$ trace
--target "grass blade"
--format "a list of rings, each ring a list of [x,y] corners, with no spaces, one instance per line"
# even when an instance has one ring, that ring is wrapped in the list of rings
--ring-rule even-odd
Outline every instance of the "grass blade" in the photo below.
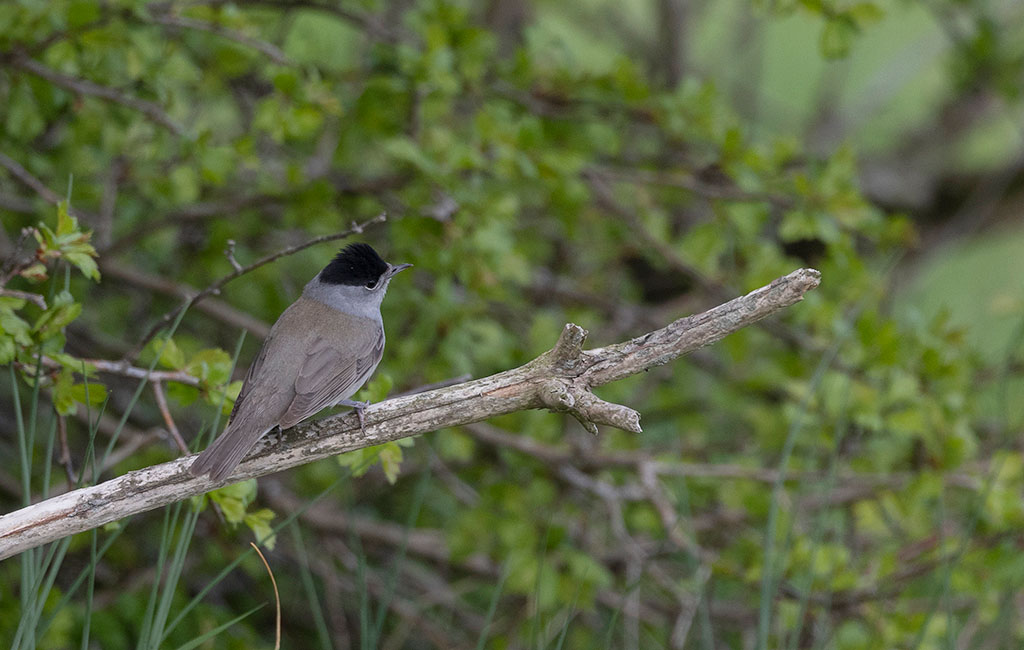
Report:
[[[315,627],[320,645],[324,650],[332,650],[333,646],[317,593],[307,554],[301,532],[301,525],[294,521],[291,527],[295,541],[296,554],[299,560],[300,576],[309,604],[309,609],[312,614]]]

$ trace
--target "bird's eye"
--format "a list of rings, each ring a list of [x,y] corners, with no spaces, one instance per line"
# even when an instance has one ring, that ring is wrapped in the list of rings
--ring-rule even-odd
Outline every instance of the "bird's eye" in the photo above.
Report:
[[[365,284],[365,288],[368,290],[373,290],[377,285],[376,281],[372,281]]]

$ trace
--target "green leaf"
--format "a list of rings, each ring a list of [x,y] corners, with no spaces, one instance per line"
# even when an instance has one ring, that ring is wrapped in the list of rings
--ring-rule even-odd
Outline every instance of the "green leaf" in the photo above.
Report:
[[[170,381],[166,386],[166,391],[168,398],[183,406],[187,406],[195,402],[200,396],[200,392],[197,387]]]
[[[885,12],[873,2],[861,2],[847,9],[845,13],[860,27],[864,27],[872,23],[878,22],[885,17]]]
[[[65,259],[80,270],[84,276],[98,282],[101,278],[96,261],[93,259],[96,253],[69,252],[64,255]]]
[[[6,310],[11,312],[24,308],[27,303],[26,299],[9,296],[0,296],[0,311]]]
[[[41,342],[61,332],[64,327],[80,315],[82,310],[82,305],[73,301],[70,293],[63,292],[57,296],[49,308],[40,315],[32,329]]]
[[[389,483],[393,485],[396,481],[400,471],[401,463],[403,459],[403,454],[400,446],[392,442],[389,442],[382,446],[379,455],[382,469]]]
[[[88,384],[84,383],[76,383],[71,388],[71,395],[76,402],[96,406],[101,404],[107,399],[107,388],[102,384],[90,382]]]
[[[15,344],[14,339],[10,336],[0,333],[0,365],[6,365],[15,359],[17,352],[17,348]]]
[[[57,238],[73,234],[77,231],[77,220],[68,213],[68,202],[65,200],[58,203],[58,217],[56,233]]]
[[[160,355],[159,362],[162,367],[178,370],[184,368],[186,361],[185,355],[172,338],[164,338],[154,345],[155,349],[160,351]]]
[[[68,6],[66,13],[69,27],[73,29],[84,26],[98,19],[101,15],[99,2],[84,0],[72,0]]]
[[[245,516],[245,505],[239,500],[232,498],[223,498],[221,499],[215,499],[219,504],[227,522],[233,524],[237,524],[243,521]]]
[[[61,201],[58,205],[56,233],[42,223],[32,232],[40,245],[39,255],[43,260],[59,258],[63,258],[78,269],[88,278],[98,281],[100,276],[95,259],[97,254],[94,248],[89,242],[91,236],[90,232],[80,230],[76,218],[69,214],[67,201]],[[23,276],[36,281],[45,277],[45,266],[40,263],[21,272]]]
[[[402,447],[407,447],[413,445],[413,438],[404,438],[400,440],[389,442],[366,448],[355,450],[336,456],[340,465],[351,468],[352,474],[357,477],[363,475],[379,462],[389,483],[394,484],[398,477],[403,456]]]
[[[856,24],[844,16],[839,16],[826,21],[824,25],[820,40],[820,46],[822,53],[826,58],[835,59],[844,57],[848,54],[854,38],[859,31]]]
[[[227,522],[234,525],[240,524],[244,521],[248,504],[252,502],[256,495],[257,483],[254,478],[230,485],[208,493],[211,499],[219,504]]]
[[[222,415],[229,415],[232,411],[243,384],[242,380],[237,380],[228,384],[222,388],[214,388],[207,392],[207,402],[214,406],[220,406]]]
[[[41,116],[40,106],[30,84],[25,82],[10,84],[5,101],[5,120],[4,124],[7,133],[15,133],[24,138],[31,138],[43,132],[47,123]],[[6,26],[12,23],[0,19]]]
[[[254,500],[257,494],[258,484],[254,478],[223,487],[215,492],[218,494],[237,499],[247,505]]]
[[[76,409],[73,391],[73,373],[65,368],[58,376],[53,388],[52,396],[54,408],[60,415],[70,415],[74,413]]]
[[[27,322],[14,312],[14,310],[0,305],[0,334],[8,336],[22,346],[28,346],[32,344],[31,333],[32,329]]]
[[[353,476],[358,477],[362,476],[373,466],[377,459],[378,453],[375,447],[369,447],[355,450],[341,454],[336,457],[340,466],[350,468]]]
[[[272,510],[264,508],[248,514],[244,518],[244,522],[252,531],[258,543],[264,546],[268,549],[273,550],[276,543],[276,535],[274,535],[270,522],[276,515]]]
[[[383,145],[383,150],[397,160],[410,164],[426,174],[433,175],[437,173],[437,166],[414,141],[406,137],[397,137],[387,141]]]
[[[29,281],[34,283],[38,283],[46,280],[48,276],[47,268],[44,264],[37,262],[20,271],[19,275]]]
[[[187,363],[183,369],[189,374],[211,384],[221,384],[229,380],[232,366],[231,356],[224,350],[217,348],[209,348],[196,353]]]

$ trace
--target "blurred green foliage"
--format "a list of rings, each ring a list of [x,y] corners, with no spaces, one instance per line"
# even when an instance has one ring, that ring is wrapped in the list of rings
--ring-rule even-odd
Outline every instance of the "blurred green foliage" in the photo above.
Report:
[[[178,530],[157,512],[127,523],[101,560],[92,558],[85,536],[75,537],[68,554],[95,569],[96,604],[72,590],[73,568],[65,568],[40,609],[52,619],[37,647],[125,647],[153,637],[143,594],[158,592],[150,568],[181,549],[164,606],[185,615],[155,645],[182,646],[270,599],[264,568],[249,556],[225,580],[214,576],[246,547],[238,523],[264,541],[284,598],[286,636],[294,647],[392,640],[392,647],[555,647],[684,647],[744,647],[754,637],[761,647],[946,647],[967,635],[1022,640],[1013,620],[1020,583],[1021,459],[1007,437],[1017,424],[981,397],[1002,387],[1004,357],[984,364],[945,318],[896,321],[889,312],[891,268],[917,235],[911,220],[876,207],[860,193],[857,152],[849,144],[816,156],[794,137],[763,138],[712,82],[690,76],[666,85],[621,44],[606,43],[601,61],[583,61],[536,30],[524,29],[514,45],[471,4],[434,0],[410,3],[24,1],[0,4],[0,141],[5,295],[0,296],[0,362],[18,370],[11,392],[39,387],[39,431],[66,424],[76,469],[85,470],[91,445],[117,447],[118,435],[96,424],[97,408],[132,425],[134,451],[103,470],[105,476],[174,457],[168,446],[141,442],[142,430],[167,424],[149,394],[129,400],[137,383],[83,361],[105,359],[182,374],[164,385],[174,419],[189,441],[223,421],[259,341],[249,336],[232,376],[240,311],[270,324],[334,251],[322,245],[281,259],[226,285],[210,312],[192,308],[176,327],[140,347],[146,332],[185,297],[232,271],[226,248],[242,263],[387,211],[387,223],[362,233],[392,261],[417,265],[394,283],[383,307],[389,342],[376,377],[357,398],[369,400],[467,373],[479,377],[524,363],[551,347],[565,321],[588,327],[595,346],[639,335],[808,265],[822,271],[823,285],[782,315],[671,365],[600,389],[601,397],[633,406],[645,416],[643,436],[607,430],[595,441],[570,419],[544,412],[517,413],[489,422],[498,432],[564,454],[555,462],[469,428],[362,450],[274,478],[266,495],[250,480],[195,501],[217,505]],[[838,58],[882,15],[877,2],[763,3],[764,21],[799,11],[821,20],[820,53]],[[233,626],[215,647],[268,645],[274,621],[269,606]],[[1013,61],[982,31],[964,42],[966,70],[989,66],[1000,81]],[[22,612],[0,607],[0,640],[25,621],[27,570],[8,560],[0,568],[5,584],[22,585]],[[37,496],[60,482],[57,470],[43,474],[45,437],[39,434],[29,486]],[[273,527],[299,513],[305,548]],[[493,598],[502,604],[490,628],[481,623]],[[0,472],[19,475],[13,452]],[[70,201],[52,205],[72,178]],[[309,501],[350,473],[316,505]]]

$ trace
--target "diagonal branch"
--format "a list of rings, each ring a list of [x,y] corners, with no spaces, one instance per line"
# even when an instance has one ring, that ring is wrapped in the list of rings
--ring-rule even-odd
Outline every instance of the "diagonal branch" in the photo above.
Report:
[[[567,323],[555,348],[521,367],[457,385],[384,401],[367,408],[364,429],[353,414],[337,415],[297,426],[293,431],[268,435],[228,479],[217,482],[206,476],[196,477],[187,472],[192,456],[132,472],[92,487],[72,491],[0,517],[0,559],[60,538],[215,489],[227,484],[287,469],[319,459],[452,426],[458,426],[517,411],[555,406],[586,422],[612,422],[629,430],[639,430],[639,415],[631,409],[592,397],[591,389],[661,365],[718,340],[801,300],[804,294],[819,285],[820,274],[812,269],[800,269],[744,296],[626,342],[583,352],[584,329]],[[551,397],[553,382],[564,388],[567,398]]]
[[[45,201],[53,205],[57,205],[64,199],[18,162],[0,151],[0,168],[4,169],[18,181],[33,191]],[[97,223],[96,216],[69,205],[68,212],[77,218],[82,218],[91,223]],[[31,214],[34,210],[30,203],[26,206]]]
[[[99,266],[104,278],[118,280],[134,287],[185,300],[189,300],[198,293],[199,289],[110,260],[101,258]],[[209,298],[197,304],[196,309],[234,328],[243,329],[264,340],[269,333],[270,325],[251,314],[235,308],[223,300]]]
[[[34,191],[46,201],[51,204],[55,205],[61,201],[61,197],[28,171],[25,167],[12,158],[1,152],[0,153],[0,166],[6,170],[19,181]]]
[[[268,42],[249,36],[238,30],[193,18],[153,12],[149,17],[150,21],[167,27],[202,31],[220,36],[260,52],[266,56],[275,63],[283,65],[293,65],[293,63],[285,53],[278,47]]]
[[[22,54],[15,54],[10,61],[13,66],[32,74],[68,91],[81,95],[92,96],[125,106],[141,113],[154,122],[164,127],[176,135],[185,135],[185,129],[168,115],[159,105],[150,101],[141,99],[118,89],[98,84],[89,80],[70,76],[54,70],[31,58]]]

